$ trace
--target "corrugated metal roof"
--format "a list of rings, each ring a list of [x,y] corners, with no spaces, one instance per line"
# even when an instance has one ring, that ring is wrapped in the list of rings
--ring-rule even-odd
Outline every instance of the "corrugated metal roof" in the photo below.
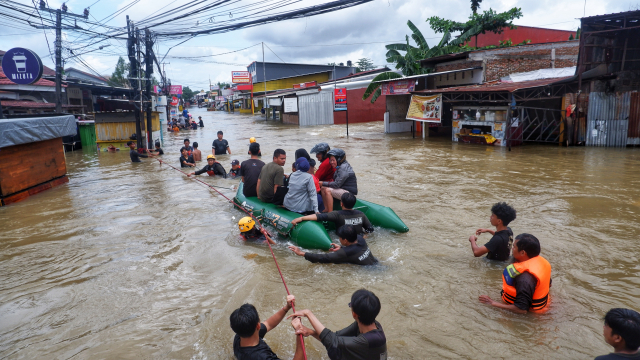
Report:
[[[54,103],[42,103],[31,101],[9,100],[2,100],[1,104],[3,107],[24,108],[55,108],[56,104]],[[77,108],[84,107],[81,105],[74,105],[62,104],[62,108]]]
[[[55,83],[51,81],[43,79],[39,79],[38,81],[32,84],[29,85],[34,86],[38,86],[55,87]],[[8,79],[8,78],[0,68],[0,85],[20,85],[15,83]]]
[[[400,78],[378,81],[375,82],[378,83],[382,83],[395,81],[399,81],[409,79],[419,78],[424,77],[435,76],[440,75],[457,72],[467,71],[479,69],[483,68],[478,66],[477,67],[473,67],[461,69],[451,70],[432,73],[423,74],[410,76]]]
[[[524,89],[532,88],[549,85],[569,78],[571,77],[563,77],[561,78],[556,78],[526,81],[517,83],[509,82],[498,82],[458,87],[451,87],[438,89],[434,89],[414,91],[413,93],[420,94],[443,93],[468,92],[513,92]]]

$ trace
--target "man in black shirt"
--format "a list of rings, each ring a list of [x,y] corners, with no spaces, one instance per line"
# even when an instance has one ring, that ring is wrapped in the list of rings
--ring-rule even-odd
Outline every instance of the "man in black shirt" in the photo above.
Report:
[[[504,261],[508,260],[513,242],[513,232],[507,225],[516,218],[516,210],[504,202],[500,202],[493,205],[491,209],[490,224],[496,227],[496,231],[488,229],[477,229],[476,235],[472,235],[469,239],[474,256],[477,257],[487,254],[487,259],[493,260]],[[476,244],[477,238],[480,234],[487,232],[494,236],[484,246],[480,247]]]
[[[155,150],[149,150],[149,153],[155,152],[158,155],[164,155],[164,152],[159,142],[155,142]]]
[[[374,265],[379,262],[373,255],[368,247],[364,238],[358,235],[354,227],[350,225],[346,225],[339,228],[336,232],[339,238],[341,245],[332,244],[332,248],[328,254],[320,254],[305,252],[299,248],[294,246],[289,246],[289,249],[293,251],[296,255],[303,256],[307,260],[313,263],[333,263],[337,264],[348,263],[360,265]]]
[[[181,157],[179,158],[180,164],[182,168],[189,167],[195,167],[195,161],[194,161],[192,156],[188,155],[188,154],[187,150],[183,147],[181,151]]]
[[[258,312],[252,304],[244,304],[230,315],[230,324],[232,329],[236,334],[233,341],[233,349],[235,357],[239,360],[279,360],[278,356],[273,352],[263,339],[266,334],[280,323],[295,303],[295,297],[289,294],[286,306],[281,309],[265,321],[260,324]],[[293,360],[298,360],[303,359],[303,352],[299,337],[296,341],[296,352]]]
[[[252,143],[249,148],[251,158],[241,163],[240,168],[240,175],[244,184],[243,189],[243,193],[245,197],[257,197],[257,182],[263,167],[264,167],[265,163],[258,159],[258,155],[260,152],[260,145],[257,143]]]
[[[619,308],[615,308],[608,311],[604,319],[603,335],[605,342],[614,348],[614,352],[609,354],[596,357],[595,360],[611,360],[640,359],[640,313],[631,309]]]
[[[211,154],[207,156],[207,164],[201,169],[191,173],[186,176],[196,175],[200,175],[206,172],[210,176],[218,175],[226,178],[227,176],[226,171],[220,163],[215,160],[215,156]]]
[[[293,318],[292,325],[298,335],[311,336],[320,341],[324,345],[331,360],[387,360],[386,336],[380,323],[375,320],[381,309],[380,301],[374,293],[364,289],[360,289],[353,293],[349,305],[355,322],[341,330],[334,332],[324,327],[310,310],[304,310],[296,312],[287,318]],[[299,317],[307,317],[313,329],[303,326]]]
[[[375,230],[364,213],[358,210],[352,210],[356,203],[356,197],[352,193],[346,192],[341,197],[341,204],[342,210],[326,213],[314,214],[301,217],[292,220],[291,222],[294,226],[302,221],[329,221],[334,223],[336,229],[337,229],[345,225],[350,225],[354,226],[358,234],[370,233]]]
[[[223,139],[223,132],[218,130],[217,135],[218,139],[214,140],[212,144],[212,153],[215,155],[223,155],[227,153],[228,152],[230,156],[231,154],[227,140]]]
[[[129,141],[128,143],[127,141],[127,146],[129,146],[130,150],[130,158],[132,162],[141,162],[140,157],[148,158],[148,155],[139,153],[136,149],[135,150],[136,145],[133,141]],[[144,152],[147,149],[143,149]]]

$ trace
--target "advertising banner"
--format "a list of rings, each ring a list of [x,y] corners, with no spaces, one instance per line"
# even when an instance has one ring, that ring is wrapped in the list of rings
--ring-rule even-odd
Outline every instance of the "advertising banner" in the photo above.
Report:
[[[293,97],[291,98],[284,98],[284,111],[285,113],[298,112],[298,108],[297,97]]]
[[[392,95],[407,94],[415,90],[415,80],[396,80],[398,81],[393,81],[383,84],[381,88],[382,88],[381,95]]]
[[[435,123],[441,123],[442,107],[442,98],[441,94],[436,94],[438,95],[425,96],[412,95],[411,100],[407,114],[406,119],[411,120]]]
[[[2,59],[1,67],[4,73],[10,81],[16,84],[25,85],[36,83],[41,78],[43,71],[43,65],[41,60],[36,53],[24,48],[12,48],[6,52]]]
[[[251,83],[251,77],[249,72],[247,71],[232,71],[232,83],[239,84],[247,84]]]
[[[172,96],[171,102],[171,106],[177,106],[179,102],[178,98],[174,96],[173,98]]]
[[[172,94],[178,95],[182,95],[182,85],[171,85],[169,89],[169,93]]]
[[[336,88],[334,91],[334,111],[338,111],[347,110],[347,92],[346,88]]]
[[[219,86],[217,85],[210,85],[210,89],[211,91],[215,91],[219,90]]]
[[[245,85],[237,85],[237,90],[242,91],[251,91],[253,88],[253,84],[247,84]]]
[[[295,89],[303,89],[309,87],[316,86],[317,84],[316,80],[311,82],[307,82],[298,84],[294,84],[293,87]]]

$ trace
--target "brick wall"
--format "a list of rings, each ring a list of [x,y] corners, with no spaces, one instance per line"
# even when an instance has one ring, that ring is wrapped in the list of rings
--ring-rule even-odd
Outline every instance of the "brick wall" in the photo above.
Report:
[[[514,48],[503,49],[506,51],[489,51],[484,58],[485,68],[485,81],[495,81],[512,73],[527,72],[541,69],[571,67],[577,65],[578,51],[578,42],[565,44],[562,46],[547,46],[534,48],[526,47],[522,49]],[[552,56],[553,49],[555,49],[555,56]]]

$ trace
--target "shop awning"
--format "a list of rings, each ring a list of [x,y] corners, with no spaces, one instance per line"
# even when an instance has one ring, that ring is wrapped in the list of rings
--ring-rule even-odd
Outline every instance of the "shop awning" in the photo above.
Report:
[[[451,70],[432,73],[422,74],[393,79],[378,81],[374,82],[377,83],[382,83],[395,81],[411,79],[415,79],[424,77],[435,76],[452,73],[468,71],[480,69],[482,69],[482,67],[473,67],[461,69]]]

